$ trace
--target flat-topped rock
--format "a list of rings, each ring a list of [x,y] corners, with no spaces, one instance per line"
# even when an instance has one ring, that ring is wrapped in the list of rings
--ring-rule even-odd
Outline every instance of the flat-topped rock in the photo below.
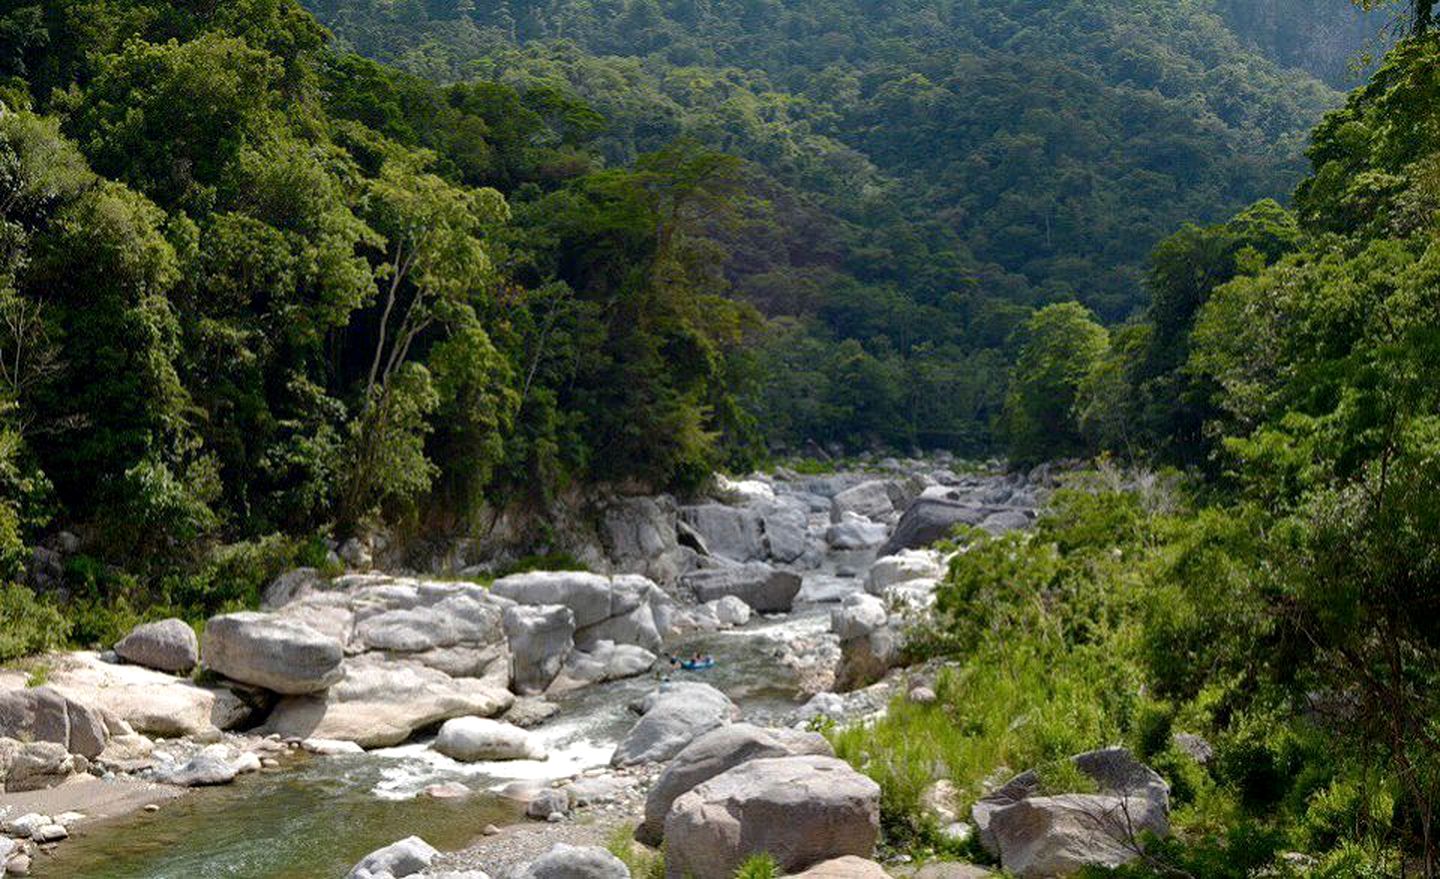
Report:
[[[753,563],[744,565],[701,570],[687,574],[681,578],[682,584],[693,591],[697,601],[703,604],[730,596],[740,598],[753,609],[762,613],[789,612],[802,585],[802,578],[793,572],[780,570],[764,563]]]
[[[251,708],[229,689],[218,686],[202,686],[170,674],[139,666],[106,662],[95,652],[82,651],[54,656],[48,677],[49,685],[73,700],[111,714],[128,724],[134,731],[145,735],[172,738],[185,736],[207,738],[240,725],[251,715]]]
[[[207,668],[230,679],[287,695],[308,694],[326,689],[342,680],[344,651],[340,642],[303,623],[277,615],[255,612],[242,612],[213,617],[207,622],[203,644],[203,659]]]
[[[514,698],[502,680],[452,677],[412,661],[393,659],[368,654],[348,659],[345,679],[324,693],[283,698],[274,708],[262,729],[282,735],[353,742],[364,748],[388,747],[407,741],[416,731],[458,716],[496,716],[510,707]]]

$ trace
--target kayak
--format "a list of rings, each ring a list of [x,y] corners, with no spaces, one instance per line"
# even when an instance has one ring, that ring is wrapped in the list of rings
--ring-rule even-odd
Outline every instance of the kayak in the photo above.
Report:
[[[683,670],[690,671],[697,671],[712,668],[716,663],[713,658],[698,661],[688,660],[680,662],[680,666]]]

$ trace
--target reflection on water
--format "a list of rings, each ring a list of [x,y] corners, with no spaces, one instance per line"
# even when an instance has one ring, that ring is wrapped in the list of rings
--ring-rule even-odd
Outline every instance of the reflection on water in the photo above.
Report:
[[[242,778],[229,787],[201,791],[166,805],[159,813],[144,813],[85,831],[83,823],[53,858],[39,857],[32,872],[39,879],[320,879],[343,877],[352,865],[370,851],[415,833],[441,849],[460,848],[476,838],[487,823],[504,824],[518,819],[516,806],[487,793],[460,800],[440,800],[424,796],[400,800],[378,798],[373,790],[395,766],[392,761],[356,756],[316,759],[284,771]]]

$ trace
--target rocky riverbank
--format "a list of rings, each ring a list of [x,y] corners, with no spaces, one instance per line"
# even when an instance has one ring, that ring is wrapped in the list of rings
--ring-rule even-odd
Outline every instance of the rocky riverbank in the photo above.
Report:
[[[340,548],[356,568],[334,579],[303,568],[273,582],[261,609],[211,618],[200,637],[178,620],[142,626],[106,653],[80,652],[36,658],[29,673],[0,673],[0,819],[14,825],[6,863],[12,875],[38,874],[70,828],[96,827],[124,812],[66,799],[68,828],[24,798],[34,791],[78,790],[80,784],[148,794],[117,798],[150,809],[182,788],[227,785],[252,773],[280,776],[310,760],[381,759],[403,744],[406,758],[504,779],[503,763],[528,780],[492,785],[541,825],[481,834],[464,853],[423,859],[437,871],[461,869],[520,875],[556,841],[594,843],[624,825],[643,821],[645,842],[669,838],[678,870],[719,876],[744,854],[725,840],[760,832],[770,821],[720,828],[741,802],[819,811],[816,819],[847,828],[832,841],[757,837],[794,854],[784,866],[798,870],[830,857],[873,855],[876,791],[803,729],[818,716],[846,722],[880,710],[907,684],[899,677],[907,615],[924,612],[946,560],[928,546],[960,523],[997,531],[1028,527],[1053,482],[1051,474],[958,473],[943,461],[882,461],[870,470],[805,477],[785,470],[736,482],[721,479],[709,496],[685,504],[668,497],[612,500],[596,527],[603,553],[590,572],[536,571],[485,581],[482,567],[446,577],[366,569],[384,548],[363,545]],[[664,657],[669,648],[707,638],[733,638],[711,649],[732,650],[711,678],[682,675]],[[606,735],[559,736],[566,724],[616,708],[613,700],[635,701],[633,724],[615,719]],[[415,792],[440,799],[473,796],[476,788],[454,780]],[[684,800],[680,794],[753,761],[757,767]],[[354,875],[386,875],[372,864]],[[714,772],[684,769],[696,759]]]

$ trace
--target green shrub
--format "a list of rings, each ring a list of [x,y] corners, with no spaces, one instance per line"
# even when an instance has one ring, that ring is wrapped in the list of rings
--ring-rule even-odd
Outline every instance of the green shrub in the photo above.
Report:
[[[19,584],[10,583],[0,585],[0,662],[6,662],[37,653],[57,649],[64,645],[70,631],[70,624],[51,601],[37,596],[31,589]]]
[[[737,870],[735,874],[735,879],[776,879],[783,875],[773,857],[765,853],[750,856]]]

